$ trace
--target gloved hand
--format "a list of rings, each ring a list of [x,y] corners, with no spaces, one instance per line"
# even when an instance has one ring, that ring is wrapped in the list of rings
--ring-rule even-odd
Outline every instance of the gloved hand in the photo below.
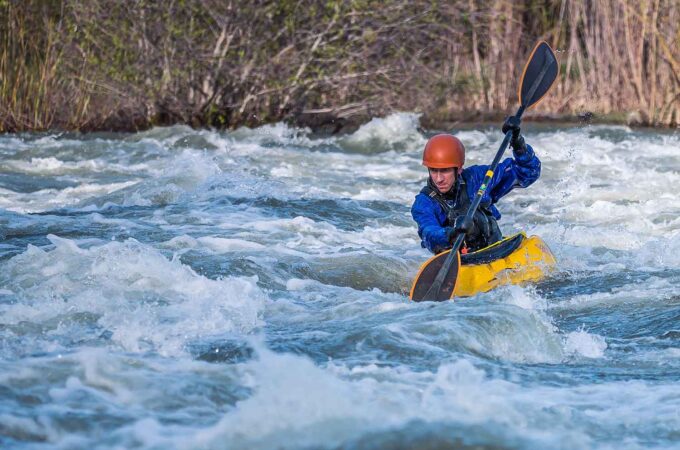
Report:
[[[472,220],[465,220],[467,215],[460,215],[455,218],[454,222],[452,227],[447,227],[447,239],[451,245],[459,233],[465,234],[470,233],[472,230],[473,232],[474,224]]]
[[[508,131],[512,131],[512,136],[510,142],[510,144],[513,149],[516,155],[520,155],[526,152],[526,144],[524,139],[521,133],[520,122],[521,122],[519,118],[515,116],[508,116],[505,121],[502,128],[502,131],[505,135]]]

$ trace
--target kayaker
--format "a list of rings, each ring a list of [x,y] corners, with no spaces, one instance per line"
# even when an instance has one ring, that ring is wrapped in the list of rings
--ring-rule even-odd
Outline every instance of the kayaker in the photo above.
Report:
[[[488,246],[502,239],[502,234],[497,222],[502,217],[495,205],[498,200],[517,187],[527,187],[537,180],[540,174],[541,164],[530,145],[526,144],[520,129],[520,122],[514,115],[506,119],[502,128],[503,134],[512,129],[511,145],[514,158],[507,158],[499,164],[484,195],[471,223],[464,222],[465,215],[475,195],[483,181],[489,166],[479,165],[463,168],[465,159],[465,150],[461,140],[449,134],[439,134],[429,139],[424,150],[422,164],[428,168],[429,174],[427,184],[415,198],[411,211],[412,215],[418,226],[418,233],[422,240],[421,245],[436,254],[451,247],[458,233],[465,233],[463,252],[475,251]]]

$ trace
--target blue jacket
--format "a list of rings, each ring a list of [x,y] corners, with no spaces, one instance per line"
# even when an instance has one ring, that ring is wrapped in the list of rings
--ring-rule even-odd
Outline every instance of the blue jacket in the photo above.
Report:
[[[527,151],[521,155],[514,154],[514,158],[507,158],[499,164],[482,198],[480,205],[488,208],[496,219],[500,219],[501,215],[495,205],[500,199],[516,187],[526,188],[540,177],[541,162],[535,155],[531,146],[527,145]],[[434,253],[450,247],[446,234],[447,216],[438,202],[425,194],[419,193],[416,197],[411,209],[412,216],[418,225],[418,233],[422,240],[421,245]],[[485,165],[478,165],[464,168],[461,175],[466,182],[468,198],[472,201],[482,183],[489,166]]]

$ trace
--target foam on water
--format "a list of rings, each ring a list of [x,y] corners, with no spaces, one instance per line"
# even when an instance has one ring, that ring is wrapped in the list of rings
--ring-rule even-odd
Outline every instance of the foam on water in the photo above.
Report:
[[[572,354],[578,354],[590,358],[599,358],[603,356],[607,346],[606,342],[601,336],[590,334],[584,331],[568,333],[566,340],[566,351]]]
[[[373,365],[348,367],[341,364],[330,364],[325,370],[304,357],[273,353],[259,347],[257,358],[243,366],[242,370],[253,395],[240,402],[215,425],[199,431],[182,442],[181,448],[221,448],[226,441],[233,448],[299,448],[318,447],[331,448],[356,438],[368,430],[389,432],[420,423],[448,423],[452,429],[493,424],[489,435],[472,437],[488,445],[500,437],[519,440],[530,447],[559,448],[592,448],[595,436],[603,448],[613,448],[621,442],[617,431],[619,423],[628,426],[628,448],[645,448],[645,434],[655,431],[659,439],[672,439],[672,431],[679,425],[676,411],[680,400],[669,394],[673,388],[669,383],[651,386],[641,383],[605,383],[597,385],[564,387],[530,386],[494,378],[465,359],[444,363],[434,372],[417,372]],[[579,427],[591,422],[593,416],[599,419],[584,429]]]
[[[374,118],[369,122],[363,125],[356,131],[350,135],[339,139],[339,143],[344,149],[366,153],[379,153],[387,150],[410,151],[415,148],[421,148],[425,143],[425,138],[418,132],[420,114],[408,113],[395,113],[383,118]]]
[[[273,145],[278,146],[284,144],[291,144],[307,146],[314,145],[314,142],[308,136],[312,131],[307,128],[295,128],[281,122],[276,124],[266,125],[253,129],[246,127],[242,127],[230,133],[231,137],[239,141],[244,141],[261,145]]]
[[[465,143],[466,149],[470,148],[471,149],[488,148],[494,145],[494,137],[495,131],[490,132],[486,132],[478,130],[467,130],[454,132],[453,134],[463,142]]]
[[[9,211],[28,213],[32,213],[39,212],[71,206],[90,199],[94,197],[99,197],[116,192],[136,184],[133,180],[128,182],[105,184],[95,184],[87,183],[81,184],[76,187],[68,187],[59,190],[55,189],[44,189],[29,193],[18,193],[7,190],[0,190],[0,206]]]
[[[284,240],[284,247],[313,254],[322,253],[329,256],[339,253],[343,254],[350,250],[373,248],[381,246],[394,246],[409,242],[414,245],[418,243],[410,228],[390,225],[381,227],[366,226],[362,229],[354,231],[345,231],[327,222],[318,222],[302,216],[298,216],[291,219],[259,219],[255,221],[245,223],[245,229],[253,230],[242,236],[260,240],[264,239],[273,243]]]
[[[175,260],[169,260],[152,247],[133,240],[114,242],[88,248],[81,248],[73,241],[53,236],[48,236],[55,248],[47,251],[30,245],[26,252],[2,264],[0,283],[16,293],[17,303],[0,305],[3,326],[9,327],[28,322],[42,326],[47,332],[46,340],[59,341],[69,333],[68,326],[61,327],[83,314],[92,322],[94,337],[109,333],[111,341],[129,352],[156,351],[165,355],[177,355],[183,352],[187,343],[202,336],[227,333],[248,333],[262,324],[260,317],[264,306],[265,295],[256,287],[254,280],[232,277],[213,281],[197,274],[190,268]]]
[[[652,133],[619,126],[526,129],[526,137],[542,161],[542,177],[530,188],[511,193],[499,203],[505,233],[522,230],[542,236],[558,258],[558,270],[536,286],[510,286],[450,303],[412,303],[406,297],[412,279],[429,252],[422,249],[408,210],[427,175],[420,162],[426,135],[419,130],[417,114],[400,113],[371,121],[347,136],[321,136],[283,123],[225,132],[174,127],[110,136],[0,136],[0,360],[0,446],[67,448],[427,448],[473,446],[488,448],[674,448],[680,428],[677,394],[680,203],[671,187],[680,184],[680,137],[675,133]],[[466,143],[468,164],[488,164],[503,136],[497,129],[450,130]]]

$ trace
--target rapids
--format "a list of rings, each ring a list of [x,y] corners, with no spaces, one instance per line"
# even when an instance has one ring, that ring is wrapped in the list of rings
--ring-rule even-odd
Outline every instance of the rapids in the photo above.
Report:
[[[406,298],[411,281],[428,254],[421,246],[409,209],[427,174],[419,159],[428,134],[419,128],[416,114],[401,113],[374,120],[345,136],[321,136],[282,124],[222,132],[175,126],[131,134],[25,134],[0,136],[0,447],[33,449],[152,448],[206,449],[337,448],[542,448],[561,449],[678,448],[680,444],[680,187],[680,136],[675,132],[608,126],[550,126],[525,123],[524,135],[542,161],[542,177],[531,187],[514,191],[499,202],[505,235],[521,230],[542,236],[558,260],[558,272],[536,286],[506,287],[468,299],[438,303],[412,303]],[[503,136],[495,127],[452,130],[468,147],[468,164],[489,164]]]

